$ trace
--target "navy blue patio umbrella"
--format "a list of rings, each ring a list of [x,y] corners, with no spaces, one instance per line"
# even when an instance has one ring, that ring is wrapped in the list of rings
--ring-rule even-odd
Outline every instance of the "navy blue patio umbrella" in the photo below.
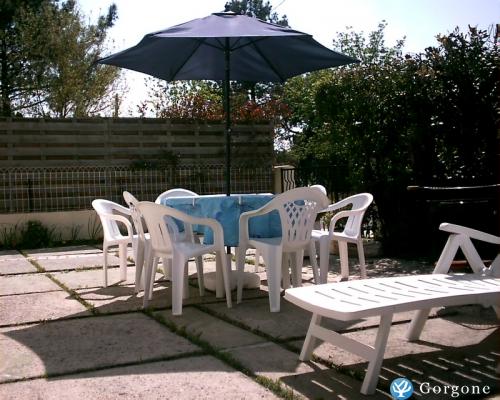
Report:
[[[265,82],[284,82],[287,78],[307,72],[357,62],[356,59],[328,49],[313,39],[311,35],[254,18],[229,12],[211,14],[204,18],[197,19],[156,32],[147,34],[137,45],[99,60],[99,63],[112,65],[138,71],[167,81],[182,80],[211,80],[224,81],[225,138],[225,176],[226,194],[230,195],[230,165],[231,127],[230,104],[230,81]]]

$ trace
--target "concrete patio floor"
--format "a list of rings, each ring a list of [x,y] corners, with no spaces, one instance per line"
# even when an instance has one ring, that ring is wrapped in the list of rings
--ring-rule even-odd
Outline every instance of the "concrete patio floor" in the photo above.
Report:
[[[135,294],[133,282],[135,271],[133,263],[129,264],[127,281],[119,282],[118,259],[111,256],[113,267],[109,271],[109,288],[102,288],[102,251],[96,248],[82,246],[17,252],[13,251],[0,252],[0,399],[280,399],[391,399],[389,385],[394,378],[405,376],[413,382],[415,389],[413,398],[432,399],[451,398],[450,394],[422,393],[419,385],[424,382],[441,387],[448,385],[489,387],[489,395],[479,395],[474,398],[496,398],[499,392],[500,328],[493,310],[476,305],[433,310],[419,341],[411,343],[403,339],[412,313],[397,314],[394,319],[376,393],[369,397],[359,392],[367,363],[360,358],[325,343],[316,348],[314,362],[300,362],[298,356],[309,324],[310,314],[282,299],[280,313],[270,313],[264,267],[259,269],[261,288],[244,290],[244,301],[228,309],[224,300],[207,290],[204,297],[199,297],[194,264],[190,266],[190,297],[184,301],[183,315],[175,318],[171,313],[171,283],[158,273],[150,308],[142,310],[142,293]],[[421,262],[387,259],[368,259],[368,277],[429,273],[433,266]],[[374,341],[379,319],[370,318],[349,323],[334,321],[326,322],[338,331],[369,344]],[[338,259],[333,256],[328,281],[338,281]],[[303,272],[304,285],[312,284],[312,274],[306,260]],[[214,259],[206,258],[205,271],[214,271]],[[351,279],[357,279],[358,267],[351,266]],[[463,399],[472,397],[460,394]]]

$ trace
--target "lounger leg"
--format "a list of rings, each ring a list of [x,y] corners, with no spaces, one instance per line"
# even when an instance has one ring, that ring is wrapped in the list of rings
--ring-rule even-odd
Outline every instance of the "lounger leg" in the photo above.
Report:
[[[369,362],[368,367],[361,389],[361,393],[366,395],[374,393],[377,384],[385,350],[391,326],[393,314],[386,314],[381,316],[380,323],[376,339],[372,356]]]
[[[415,341],[419,339],[422,330],[424,326],[430,311],[430,309],[425,309],[421,310],[418,310],[412,320],[406,334],[406,339],[409,341]]]
[[[316,346],[318,339],[312,335],[313,330],[315,325],[320,325],[322,317],[318,314],[313,314],[305,340],[299,357],[300,361],[306,361],[310,360],[313,351]]]

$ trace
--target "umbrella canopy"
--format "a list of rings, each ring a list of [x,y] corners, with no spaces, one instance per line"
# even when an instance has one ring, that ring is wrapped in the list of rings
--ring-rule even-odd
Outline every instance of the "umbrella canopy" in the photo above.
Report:
[[[167,81],[180,80],[224,80],[224,102],[226,118],[226,193],[230,194],[230,135],[231,127],[229,97],[229,81],[234,80],[254,82],[282,82],[290,77],[311,71],[357,62],[356,59],[328,49],[313,39],[311,35],[246,16],[228,12],[229,13],[215,13],[204,18],[197,19],[156,32],[148,34],[135,46],[99,60],[98,62],[142,72]]]

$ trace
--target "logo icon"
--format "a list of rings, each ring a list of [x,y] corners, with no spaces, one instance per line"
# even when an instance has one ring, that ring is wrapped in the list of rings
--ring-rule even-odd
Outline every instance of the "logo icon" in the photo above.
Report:
[[[409,398],[413,393],[414,389],[412,384],[410,380],[406,378],[397,378],[392,381],[390,388],[390,392],[394,399],[401,400],[405,400]]]

